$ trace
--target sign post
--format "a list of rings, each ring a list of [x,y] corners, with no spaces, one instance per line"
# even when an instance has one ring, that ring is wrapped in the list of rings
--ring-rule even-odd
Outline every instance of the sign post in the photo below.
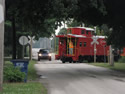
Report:
[[[29,40],[30,48],[30,60],[32,60],[32,44],[35,43],[34,38],[35,40],[35,36],[31,37],[32,36],[28,36]]]
[[[2,91],[3,79],[3,66],[4,58],[3,60],[4,54],[4,10],[5,0],[0,0],[0,91]]]
[[[93,41],[91,42],[92,46],[94,43],[94,63],[96,63],[96,55],[97,49],[96,48],[96,44],[99,44],[98,40],[97,42],[98,38],[99,37],[94,36],[92,37]]]
[[[104,61],[106,64],[106,53],[105,53],[106,41],[105,40],[101,40],[100,42],[104,49]]]
[[[19,42],[22,46],[23,44],[23,59],[24,57],[24,47],[28,42],[28,38],[26,36],[22,36],[19,38]]]

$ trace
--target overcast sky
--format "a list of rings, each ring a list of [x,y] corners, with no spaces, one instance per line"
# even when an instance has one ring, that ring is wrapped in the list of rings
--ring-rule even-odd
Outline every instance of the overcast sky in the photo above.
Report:
[[[64,24],[62,22],[62,26],[60,28],[59,26],[57,30],[56,28],[56,36],[60,30],[60,29],[64,28]],[[67,27],[67,25],[65,25],[66,29]]]

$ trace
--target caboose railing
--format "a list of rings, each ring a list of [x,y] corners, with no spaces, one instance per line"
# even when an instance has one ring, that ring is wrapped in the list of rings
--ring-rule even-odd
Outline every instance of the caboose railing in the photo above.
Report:
[[[68,28],[66,37],[67,39],[67,46],[66,50],[67,48],[66,54],[69,55],[69,42],[73,41],[72,40],[72,36],[68,36],[68,34],[72,34],[70,33],[74,34],[74,29],[69,29]],[[77,47],[76,41],[76,37],[75,39],[75,43],[72,44],[76,44],[72,46],[75,46],[73,48],[73,52],[72,56],[75,56],[76,54],[77,49],[76,45]]]

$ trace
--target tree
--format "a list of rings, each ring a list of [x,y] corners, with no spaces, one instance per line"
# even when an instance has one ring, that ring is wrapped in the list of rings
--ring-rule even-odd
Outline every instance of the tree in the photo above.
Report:
[[[49,1],[51,0],[43,0],[45,1],[37,0],[38,1],[32,0],[32,3],[31,0],[20,0],[16,1],[18,0],[12,1],[14,0],[8,0],[6,3],[6,20],[12,22],[11,25],[12,23],[13,39],[13,59],[16,59],[16,41],[17,34],[20,36],[24,34],[33,36],[34,34],[38,40],[39,37],[47,36],[47,37],[51,36],[51,34],[55,32],[55,30],[58,25],[58,21],[59,17],[57,18],[58,17],[53,17],[53,15],[49,15],[49,12],[51,12],[51,8],[48,7],[53,5],[54,4]],[[14,2],[16,3],[13,3]]]
[[[105,0],[105,5],[107,9],[105,10],[107,10],[107,14],[105,18],[105,22],[108,26],[110,29],[111,27],[111,29],[108,35],[108,44],[111,44],[115,46],[116,47],[120,48],[125,47],[125,36],[124,38],[125,33],[124,30],[125,32],[125,15],[123,11],[124,11],[125,5],[124,7],[125,1],[123,0],[116,1],[110,0]]]
[[[104,20],[104,16],[107,14],[105,5],[104,4],[104,0],[78,0],[78,5],[77,3],[78,7],[77,10],[74,12],[76,12],[73,16],[73,18],[79,22],[83,22],[88,25],[98,25],[102,24]]]
[[[66,28],[62,28],[59,32],[58,35],[62,35],[67,34],[67,29]]]
[[[51,34],[55,33],[55,28],[56,30],[57,26],[61,26],[61,21],[65,22],[70,19],[74,19],[76,21],[81,23],[83,22],[88,25],[100,25],[105,23],[109,25],[110,25],[108,20],[105,20],[105,18],[110,18],[110,12],[109,12],[111,8],[107,3],[111,1],[105,0],[41,0],[7,0],[6,5],[6,18],[7,22],[8,20],[12,22],[13,32],[13,43],[14,41],[13,47],[15,47],[15,48],[12,49],[16,49],[16,43],[15,42],[17,34],[16,32],[20,32],[20,34],[28,34],[32,36],[35,35],[37,39],[38,38],[44,36],[51,36]],[[17,53],[15,52],[13,53],[16,53],[12,55],[14,55]],[[14,2],[16,3],[13,3]],[[15,56],[14,57],[15,59]]]
[[[79,23],[77,20],[72,19],[68,21],[67,22],[67,26],[70,27],[75,27],[82,26],[83,22],[80,21]]]
[[[4,43],[4,56],[8,56],[7,57],[11,55],[12,51],[12,32],[11,23],[10,22],[6,22],[5,25],[5,31],[4,38],[5,36]]]

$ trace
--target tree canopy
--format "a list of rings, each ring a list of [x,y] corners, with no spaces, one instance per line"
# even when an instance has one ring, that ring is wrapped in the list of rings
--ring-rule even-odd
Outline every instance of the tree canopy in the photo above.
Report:
[[[125,32],[125,12],[124,14],[125,5],[124,7],[125,1],[123,0],[116,1],[112,0],[106,0],[105,5],[107,9],[107,13],[108,13],[106,17],[105,18],[105,22],[108,26],[108,27],[112,29],[113,30],[110,30],[108,39],[108,43],[111,44],[115,45],[117,47],[122,48],[120,47],[125,47],[125,36],[124,38]]]
[[[98,22],[98,24],[100,20],[96,21],[95,22],[96,18],[95,17],[99,18],[101,15],[105,15],[105,8],[103,4],[103,0],[7,0],[6,3],[6,11],[7,17],[6,15],[7,20],[11,20],[14,16],[17,25],[23,29],[19,31],[29,32],[36,36],[51,35],[52,32],[53,34],[58,25],[59,26],[61,25],[61,21],[63,21],[73,18],[79,21],[81,21],[87,23],[94,24]]]
[[[62,26],[61,25],[62,20],[63,22],[73,19],[78,22],[80,23],[78,24],[84,23],[88,25],[99,26],[103,25],[104,24],[106,25],[108,29],[105,29],[108,36],[108,44],[112,44],[116,46],[117,47],[124,47],[125,45],[124,40],[125,42],[125,36],[124,38],[125,31],[124,33],[125,27],[125,16],[124,12],[125,6],[124,7],[125,1],[123,0],[116,1],[112,0],[6,0],[6,21],[8,21],[12,22],[12,27],[13,27],[12,31],[16,31],[16,35],[17,33],[17,32],[21,34],[30,35],[32,36],[35,35],[37,39],[38,38],[44,36],[50,37],[54,32],[55,34],[55,28],[56,30],[58,26]],[[15,30],[14,28],[15,26]]]

